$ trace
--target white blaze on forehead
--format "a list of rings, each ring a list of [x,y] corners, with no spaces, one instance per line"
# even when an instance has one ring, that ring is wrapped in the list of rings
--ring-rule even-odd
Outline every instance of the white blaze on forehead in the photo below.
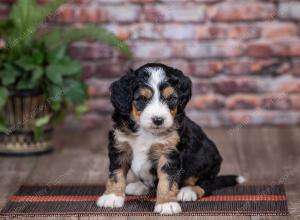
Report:
[[[163,69],[158,67],[149,67],[145,69],[147,70],[146,71],[150,74],[149,82],[150,86],[155,90],[156,88],[158,92],[159,83],[160,84],[165,78],[165,73]]]
[[[162,128],[168,128],[172,126],[173,124],[173,119],[169,108],[167,104],[163,102],[160,98],[160,92],[159,87],[161,83],[165,80],[166,76],[165,72],[162,68],[158,67],[149,67],[145,69],[149,74],[149,77],[148,84],[153,90],[154,94],[151,100],[143,111],[140,118],[140,122],[142,127],[148,129],[152,127],[153,127],[152,117],[160,117],[164,119],[164,124],[163,122]]]

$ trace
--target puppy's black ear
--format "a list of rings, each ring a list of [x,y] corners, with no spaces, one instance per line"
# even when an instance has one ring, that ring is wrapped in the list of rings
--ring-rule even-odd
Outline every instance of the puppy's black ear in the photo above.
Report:
[[[179,69],[174,69],[174,74],[172,74],[172,80],[176,85],[176,87],[179,93],[179,106],[181,110],[183,110],[188,102],[191,98],[192,94],[192,83],[189,77],[185,76],[182,71],[178,70]]]
[[[131,107],[133,99],[133,95],[134,89],[136,85],[136,78],[134,73],[132,69],[129,72],[118,80],[112,83],[110,87],[111,97],[110,97],[112,105],[113,105],[116,110],[120,113],[124,115],[129,115],[131,110]]]

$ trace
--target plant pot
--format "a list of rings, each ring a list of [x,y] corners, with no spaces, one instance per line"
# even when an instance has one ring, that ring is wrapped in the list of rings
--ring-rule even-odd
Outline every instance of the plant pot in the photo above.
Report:
[[[44,127],[43,134],[40,138],[36,138],[34,134],[35,126],[35,119],[51,114],[51,109],[48,102],[44,95],[37,91],[10,91],[9,98],[2,112],[3,116],[8,122],[9,129],[6,133],[0,132],[0,155],[11,155],[18,156],[31,155],[35,155],[44,153],[52,151],[52,127],[50,124]]]

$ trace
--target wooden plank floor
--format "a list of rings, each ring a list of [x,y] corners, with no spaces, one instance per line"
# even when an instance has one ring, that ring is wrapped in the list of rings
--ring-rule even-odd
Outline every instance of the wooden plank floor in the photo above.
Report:
[[[225,174],[235,173],[244,175],[251,182],[259,182],[284,183],[286,188],[289,201],[289,208],[291,215],[286,217],[265,217],[249,216],[239,217],[235,216],[221,217],[185,217],[185,219],[203,219],[214,220],[218,219],[235,220],[296,219],[300,219],[300,127],[289,127],[281,128],[277,127],[251,128],[242,128],[231,128],[205,129],[208,134],[216,143],[223,156],[224,160],[223,166],[221,172]],[[36,183],[43,184],[65,184],[69,183],[80,184],[86,183],[95,184],[104,183],[107,176],[107,169],[108,161],[106,156],[107,130],[102,128],[86,131],[71,131],[60,129],[56,130],[55,141],[56,150],[53,154],[38,157],[14,158],[0,157],[0,209],[4,206],[7,196],[15,192],[21,184],[25,183],[30,184]],[[70,219],[79,220],[108,219],[125,220],[146,219],[153,220],[158,217],[92,217],[53,218],[50,219]],[[160,217],[158,218],[164,220],[183,219],[183,217]]]

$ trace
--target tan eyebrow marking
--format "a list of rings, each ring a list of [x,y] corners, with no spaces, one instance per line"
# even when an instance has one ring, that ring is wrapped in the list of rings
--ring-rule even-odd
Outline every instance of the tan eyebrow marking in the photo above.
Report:
[[[141,90],[140,88],[139,94],[147,98],[151,98],[152,96],[152,91],[148,88],[142,88]]]
[[[174,88],[170,87],[172,86],[167,86],[169,87],[164,88],[162,92],[162,95],[166,98],[170,97],[174,92],[175,91]]]

